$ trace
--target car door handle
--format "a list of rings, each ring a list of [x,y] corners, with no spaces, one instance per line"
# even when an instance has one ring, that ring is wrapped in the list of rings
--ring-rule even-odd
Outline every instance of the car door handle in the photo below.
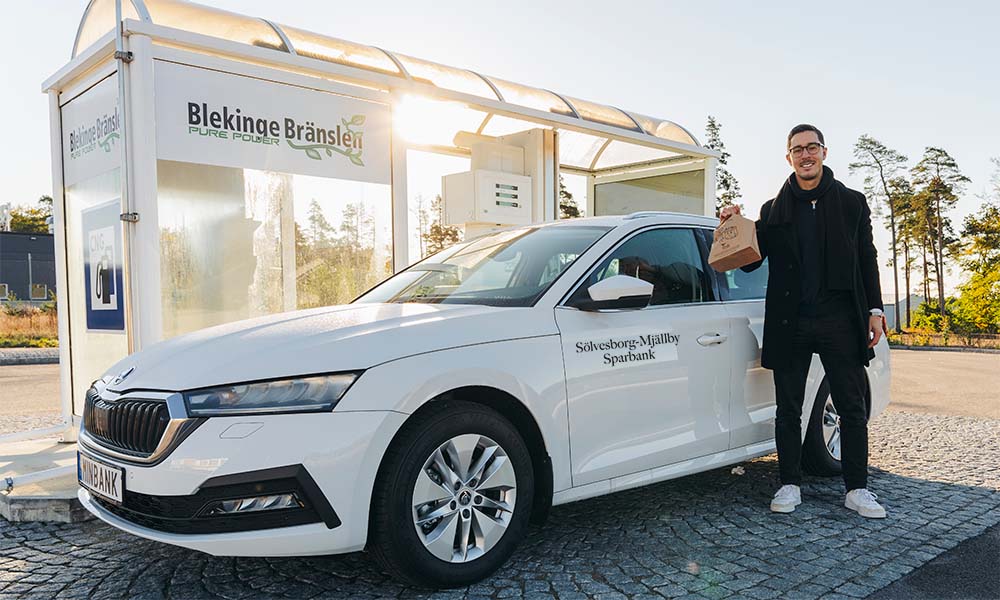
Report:
[[[727,335],[716,333],[702,335],[697,338],[697,342],[702,345],[705,346],[720,344],[724,342],[728,339]]]

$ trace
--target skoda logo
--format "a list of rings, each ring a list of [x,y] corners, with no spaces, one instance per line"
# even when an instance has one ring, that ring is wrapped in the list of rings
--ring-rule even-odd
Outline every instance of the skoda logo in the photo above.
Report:
[[[460,504],[464,505],[468,505],[471,500],[471,494],[467,489],[460,494],[459,499]]]
[[[126,378],[134,371],[134,367],[131,367],[124,371],[123,371],[117,376],[110,382],[114,385],[120,384]]]

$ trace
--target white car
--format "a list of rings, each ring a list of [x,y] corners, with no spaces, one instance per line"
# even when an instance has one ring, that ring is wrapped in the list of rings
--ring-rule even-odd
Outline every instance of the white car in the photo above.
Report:
[[[774,452],[774,393],[771,372],[759,367],[767,264],[752,273],[715,273],[706,263],[716,219],[671,213],[638,213],[628,216],[579,219],[503,231],[454,246],[390,278],[349,305],[278,314],[203,330],[152,346],[119,362],[88,392],[79,446],[80,502],[101,519],[134,535],[223,556],[321,555],[368,549],[392,575],[434,587],[462,586],[481,579],[503,564],[524,536],[529,520],[543,520],[550,506],[606,494],[735,463]],[[802,421],[806,461],[813,472],[836,474],[840,455],[838,423],[817,356],[810,372]],[[882,340],[868,372],[872,417],[889,402],[889,347]]]

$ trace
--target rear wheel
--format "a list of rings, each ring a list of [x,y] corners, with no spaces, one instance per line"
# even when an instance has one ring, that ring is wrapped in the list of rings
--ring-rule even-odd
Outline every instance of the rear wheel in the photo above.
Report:
[[[409,421],[385,456],[376,484],[370,533],[370,552],[391,575],[409,582],[436,588],[466,586],[487,576],[505,563],[525,534],[533,496],[533,476],[531,460],[523,440],[509,421],[488,407],[465,401],[441,401],[439,405]]]
[[[803,468],[811,474],[822,476],[839,476],[842,472],[840,418],[833,403],[828,384],[824,378],[817,394],[813,407],[808,426],[802,454]]]

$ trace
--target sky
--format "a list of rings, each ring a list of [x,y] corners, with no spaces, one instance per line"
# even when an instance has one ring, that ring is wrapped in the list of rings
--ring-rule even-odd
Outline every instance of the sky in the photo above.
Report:
[[[956,224],[978,208],[992,170],[990,157],[1000,157],[1000,38],[994,29],[1000,20],[1000,3],[903,1],[818,3],[641,1],[623,2],[509,0],[504,3],[400,0],[348,3],[317,0],[203,0],[207,4],[439,62],[675,121],[703,139],[706,117],[713,114],[722,125],[722,138],[731,156],[728,168],[741,184],[747,214],[757,215],[760,205],[775,194],[790,170],[783,156],[787,131],[803,121],[822,128],[830,152],[826,163],[849,187],[863,188],[863,177],[847,173],[853,145],[860,135],[869,134],[908,156],[914,165],[928,145],[947,149],[971,181],[951,217]],[[31,203],[51,190],[48,108],[40,83],[67,62],[85,0],[39,0],[5,3],[7,29],[0,40],[0,81],[5,82],[0,104],[6,143],[0,144],[0,202]],[[881,262],[889,254],[889,236],[881,222],[875,224]],[[883,269],[883,292],[891,292],[891,270]],[[952,288],[961,276],[955,273],[947,281]]]

